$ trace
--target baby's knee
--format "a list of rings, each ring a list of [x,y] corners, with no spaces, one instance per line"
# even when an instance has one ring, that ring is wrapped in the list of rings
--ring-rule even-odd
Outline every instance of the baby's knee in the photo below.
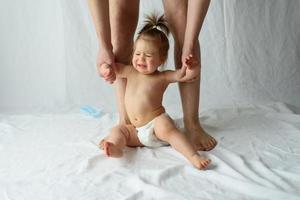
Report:
[[[115,134],[119,135],[119,134],[123,135],[126,139],[129,137],[129,132],[127,126],[123,124],[119,124],[121,125],[118,125],[112,128],[111,130],[111,134]]]
[[[120,124],[118,125],[117,125],[112,128],[111,127],[111,132],[120,132],[124,130],[125,126],[126,125]]]

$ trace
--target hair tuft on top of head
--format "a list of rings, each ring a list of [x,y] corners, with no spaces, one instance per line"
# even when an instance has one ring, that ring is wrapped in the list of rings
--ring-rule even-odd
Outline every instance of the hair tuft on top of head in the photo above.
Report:
[[[153,29],[156,29],[163,32],[166,36],[169,34],[169,29],[166,21],[163,14],[159,16],[158,14],[153,13],[149,15],[146,15],[144,22],[144,26],[143,27],[138,33],[139,36],[141,34],[147,32]]]

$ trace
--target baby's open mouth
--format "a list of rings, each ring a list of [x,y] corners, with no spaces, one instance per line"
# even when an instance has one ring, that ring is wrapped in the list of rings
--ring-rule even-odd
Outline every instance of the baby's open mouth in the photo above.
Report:
[[[140,68],[146,68],[146,65],[142,64],[138,64],[136,65]]]

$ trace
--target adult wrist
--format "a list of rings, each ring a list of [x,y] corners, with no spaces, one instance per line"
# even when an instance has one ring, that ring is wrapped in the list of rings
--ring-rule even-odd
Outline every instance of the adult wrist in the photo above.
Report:
[[[187,40],[189,41],[185,41],[183,47],[184,50],[191,51],[194,49],[198,41],[199,40]]]
[[[110,43],[102,42],[100,41],[98,44],[99,49],[104,49],[108,51],[112,51],[113,49],[113,47],[111,43],[109,42]]]

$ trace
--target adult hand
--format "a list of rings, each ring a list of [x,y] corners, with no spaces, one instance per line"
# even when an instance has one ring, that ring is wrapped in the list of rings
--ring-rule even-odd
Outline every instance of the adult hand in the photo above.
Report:
[[[111,84],[116,80],[116,75],[113,69],[114,63],[114,57],[113,52],[102,49],[103,50],[99,50],[97,60],[97,68],[99,76],[103,77],[105,80],[107,82]],[[104,64],[106,65],[103,65]]]
[[[186,50],[183,48],[181,59],[182,63],[182,65],[186,66],[190,69],[197,67],[200,67],[200,61],[199,56],[197,52],[193,50]]]
[[[182,66],[183,66],[187,67],[186,74],[187,77],[193,77],[187,81],[185,82],[192,82],[198,80],[200,77],[200,64],[199,53],[195,50],[192,49],[194,48],[183,48],[181,60],[182,62]]]
[[[198,79],[198,77],[199,76],[195,75],[195,71],[192,67],[191,65],[193,64],[193,57],[194,56],[190,55],[189,56],[185,58],[184,62],[180,70],[177,71],[177,79],[181,82],[192,82]]]
[[[106,82],[110,83],[111,84],[113,83],[116,78],[115,76],[116,76],[114,71],[112,67],[112,66],[109,65],[105,63],[104,63],[101,65],[99,70]]]

